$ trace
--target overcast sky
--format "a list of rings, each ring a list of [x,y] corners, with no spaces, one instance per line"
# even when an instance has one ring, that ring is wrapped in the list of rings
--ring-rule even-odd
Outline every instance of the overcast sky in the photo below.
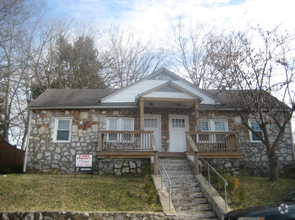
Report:
[[[290,30],[294,30],[295,24],[294,13],[295,7],[295,0],[48,0],[49,15],[60,16],[87,17],[99,21],[102,25],[107,26],[113,24],[128,27],[132,27],[149,35],[165,39],[165,35],[171,26],[171,21],[175,20],[180,17],[193,21],[204,22],[222,29],[244,29],[249,22],[253,26],[258,24],[265,28],[272,28],[279,24],[284,28]],[[295,122],[293,119],[293,129],[294,131]]]
[[[295,0],[48,0],[48,4],[51,14],[58,16],[69,15],[77,17],[86,16],[99,21],[105,25],[114,24],[118,24],[122,26],[131,26],[142,31],[156,35],[163,35],[166,30],[170,28],[170,22],[180,16],[189,19],[212,24],[218,27],[227,28],[234,28],[236,29],[245,27],[250,22],[253,24],[259,24],[264,27],[272,27],[275,25],[280,24],[286,28],[289,29],[294,27],[294,12]]]

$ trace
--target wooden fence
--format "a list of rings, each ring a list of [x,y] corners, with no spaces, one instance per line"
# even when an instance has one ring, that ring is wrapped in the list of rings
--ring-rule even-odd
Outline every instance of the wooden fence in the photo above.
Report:
[[[21,150],[16,148],[16,146],[12,146],[1,137],[0,138],[0,172],[3,173],[18,172],[22,172],[23,165],[25,152]]]

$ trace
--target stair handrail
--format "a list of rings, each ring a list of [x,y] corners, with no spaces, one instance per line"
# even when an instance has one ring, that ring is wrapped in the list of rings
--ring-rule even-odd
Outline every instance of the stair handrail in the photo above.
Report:
[[[157,158],[158,163],[159,161],[160,167],[161,183],[161,191],[163,188],[163,180],[162,176],[163,172],[162,170],[164,170],[164,174],[165,174],[168,180],[169,185],[168,189],[169,187],[169,211],[171,211],[171,181],[164,166],[161,161],[157,153],[155,153],[155,154]]]
[[[212,166],[199,155],[197,153],[197,157],[201,159],[201,160],[207,164],[208,170],[209,187],[210,190],[211,181],[210,178],[210,168],[224,181],[225,195],[225,210],[227,210],[227,190],[226,188],[228,185],[227,181],[215,170]]]

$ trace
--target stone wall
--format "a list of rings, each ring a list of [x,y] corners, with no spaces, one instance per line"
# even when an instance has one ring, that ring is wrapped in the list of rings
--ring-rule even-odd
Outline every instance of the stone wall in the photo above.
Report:
[[[130,117],[134,118],[134,130],[139,130],[140,126],[139,109],[73,109],[69,110],[33,110],[31,121],[31,128],[29,136],[29,143],[27,159],[27,173],[45,173],[74,174],[75,158],[76,154],[93,154],[93,164],[95,173],[102,172],[109,173],[109,169],[115,174],[123,173],[127,170],[126,166],[120,165],[122,168],[113,168],[105,167],[103,172],[100,168],[106,166],[104,163],[100,165],[96,159],[96,153],[99,149],[101,141],[101,137],[98,132],[106,129],[106,117]],[[229,131],[239,131],[239,136],[240,150],[243,156],[239,159],[211,160],[212,164],[223,172],[233,175],[244,174],[248,174],[264,176],[268,174],[268,160],[265,147],[260,143],[251,143],[248,130],[242,124],[241,118],[235,112],[224,112],[208,110],[204,111],[200,111],[200,119],[226,119],[228,122]],[[195,131],[196,123],[195,114],[194,110],[177,108],[173,109],[163,108],[145,108],[145,114],[161,114],[162,136],[162,151],[169,151],[169,114],[189,115],[189,131]],[[292,162],[293,158],[291,138],[291,129],[289,124],[277,150],[279,167],[280,174],[284,174],[283,166]],[[72,126],[71,143],[54,143],[54,133],[55,117],[68,117],[72,118]],[[271,136],[275,136],[275,128],[270,126]],[[129,167],[129,171],[134,169]],[[115,167],[114,162],[113,165],[108,165]],[[141,167],[136,167],[137,170]]]
[[[29,145],[27,159],[27,173],[46,173],[69,174],[73,174],[75,169],[75,154],[89,154],[93,155],[93,162],[94,170],[96,170],[96,154],[98,143],[98,133],[99,129],[105,129],[105,123],[103,123],[103,118],[98,117],[98,112],[93,109],[89,110],[34,110],[31,119],[31,130],[29,136]],[[72,117],[72,124],[71,143],[54,143],[54,136],[55,118],[58,117]]]
[[[269,176],[269,165],[267,153],[265,145],[261,143],[251,143],[248,129],[244,125],[243,127],[242,121],[238,114],[234,112],[206,111],[201,111],[200,118],[203,119],[227,119],[229,128],[229,131],[239,131],[239,149],[242,153],[242,158],[238,159],[212,159],[206,160],[220,171],[229,175],[241,175],[264,176]],[[293,147],[291,135],[292,135],[290,122],[285,129],[285,133],[276,151],[277,155],[278,166],[279,174],[284,176],[286,171],[282,167],[293,162],[294,161],[292,147]],[[270,137],[270,141],[274,143],[274,137],[276,137],[277,131],[274,124],[269,124]]]
[[[133,175],[137,176],[141,174],[142,172],[142,168],[144,167],[148,167],[146,168],[150,169],[150,159],[98,159],[99,173],[101,175]]]
[[[13,220],[17,219],[28,220],[69,220],[108,220],[126,220],[124,219],[133,220],[173,220],[178,218],[174,216],[167,216],[162,212],[94,212],[90,213],[82,212],[4,212],[0,213],[0,220]]]

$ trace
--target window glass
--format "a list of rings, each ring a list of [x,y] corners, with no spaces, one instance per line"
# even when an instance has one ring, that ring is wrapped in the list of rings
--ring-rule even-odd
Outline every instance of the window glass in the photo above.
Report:
[[[216,131],[225,131],[225,122],[214,122],[215,130]]]
[[[172,119],[172,127],[176,127],[183,128],[185,127],[185,119]]]
[[[69,125],[70,121],[68,120],[58,120],[58,130],[69,130]]]
[[[117,126],[119,126],[117,124],[118,120],[109,120],[109,130],[117,130]]]
[[[157,119],[144,119],[144,127],[147,128],[157,128]]]
[[[203,131],[209,131],[209,126],[208,121],[201,121],[200,124],[200,130]]]
[[[56,119],[57,126],[56,127],[56,141],[69,141],[70,139],[70,128],[71,120],[69,119]]]
[[[127,131],[130,130],[128,131],[132,130],[131,123],[133,121],[129,120],[123,120],[123,130]]]
[[[251,121],[250,124],[252,129],[258,133],[258,134],[262,136],[263,134],[261,128],[259,126],[258,122],[254,121]],[[260,141],[260,140],[257,135],[256,135],[251,131],[250,131],[252,134],[252,140],[255,141]]]
[[[122,118],[108,118],[107,121],[108,121],[107,125],[107,130],[113,131],[111,130],[124,131],[133,131],[134,129],[134,119]],[[112,133],[108,134],[108,141],[132,141],[133,134],[126,133],[120,134],[115,133]]]

